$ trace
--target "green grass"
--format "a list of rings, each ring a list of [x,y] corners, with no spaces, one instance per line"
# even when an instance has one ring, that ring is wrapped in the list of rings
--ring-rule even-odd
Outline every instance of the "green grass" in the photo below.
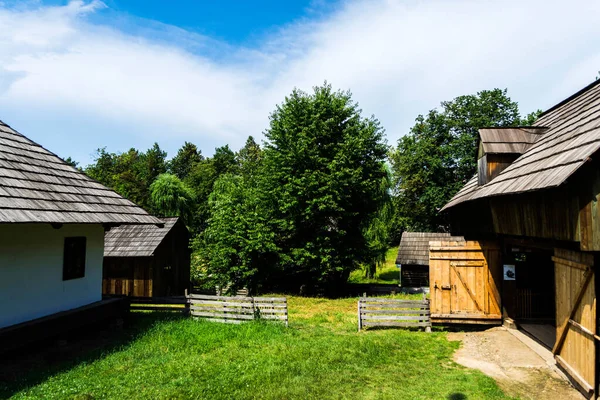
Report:
[[[378,268],[374,278],[365,278],[365,271],[362,269],[356,270],[351,273],[348,281],[351,283],[394,284],[399,284],[399,271],[395,263],[397,257],[398,249],[397,247],[391,247],[386,253],[386,260],[385,264]]]
[[[507,399],[493,380],[476,371],[459,366],[452,361],[452,355],[459,345],[455,342],[449,342],[443,332],[428,333],[403,330],[370,330],[356,333],[356,299],[324,299],[288,297],[290,326],[254,322],[241,325],[228,325],[170,316],[166,313],[136,313],[129,329],[119,333],[120,340],[80,355],[76,360],[53,363],[45,362],[10,382],[0,382],[0,398],[82,399],[313,399]]]

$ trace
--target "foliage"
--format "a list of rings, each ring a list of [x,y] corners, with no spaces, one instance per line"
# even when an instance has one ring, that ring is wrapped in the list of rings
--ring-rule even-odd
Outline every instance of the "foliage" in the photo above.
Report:
[[[259,145],[255,141],[253,137],[249,136],[244,146],[236,155],[236,160],[239,167],[240,174],[247,179],[251,179],[256,178],[262,164],[263,152]]]
[[[68,158],[64,159],[65,163],[66,163],[73,167],[73,168],[80,169],[79,166],[79,162],[76,161],[70,157],[66,157]]]
[[[385,257],[385,261],[382,265],[378,265],[375,274],[370,277],[367,276],[366,265],[361,269],[352,272],[348,280],[349,283],[368,284],[399,284],[400,281],[399,276],[399,270],[396,266],[396,261],[398,250],[398,246],[396,245],[387,249]]]
[[[278,249],[275,243],[275,234],[270,222],[269,214],[263,207],[264,203],[261,192],[251,181],[240,176],[225,174],[215,182],[214,189],[209,199],[210,219],[206,229],[194,242],[193,248],[198,251],[199,255],[195,268],[205,269],[206,281],[214,286],[226,287],[233,293],[243,287],[248,287],[252,292],[268,281],[271,270],[276,263]]]
[[[200,398],[223,399],[369,399],[373,398],[396,399],[507,399],[494,381],[479,371],[464,368],[453,362],[452,357],[458,346],[458,342],[449,342],[444,332],[425,333],[394,329],[356,333],[356,298],[334,300],[288,297],[290,328],[278,324],[254,322],[238,325],[222,324],[168,316],[163,313],[132,313],[130,326],[115,334],[102,333],[99,349],[82,353],[70,361],[59,361],[60,354],[73,354],[73,348],[28,364],[29,372],[10,363],[9,379],[0,381],[0,398],[87,399],[161,399]]]
[[[175,175],[165,173],[158,176],[156,180],[150,185],[151,199],[153,207],[156,213],[162,216],[171,217],[177,216],[181,217],[186,221],[188,220],[192,211],[193,203],[193,195],[190,189]]]
[[[476,172],[478,129],[484,127],[530,125],[540,112],[533,113],[524,118],[520,117],[518,104],[509,98],[506,90],[494,89],[479,92],[475,95],[460,96],[451,101],[441,102],[441,110],[432,110],[425,116],[419,115],[409,133],[400,139],[396,148],[390,155],[394,179],[394,192],[397,215],[395,219],[399,224],[399,230],[406,229],[417,231],[437,231],[446,229],[446,222],[438,212],[449,200]]]
[[[201,161],[194,163],[184,181],[188,187],[192,189],[196,201],[193,218],[190,223],[193,235],[198,235],[206,228],[209,215],[209,197],[213,190],[214,184],[220,176],[229,173],[234,173],[238,171],[238,166],[235,155],[227,145],[215,149],[215,153],[213,157],[202,159]]]
[[[184,181],[188,176],[190,172],[196,165],[205,159],[195,145],[186,141],[183,146],[179,149],[177,154],[168,162],[169,172]]]
[[[107,152],[105,148],[98,149],[96,155],[94,163],[86,167],[84,171],[91,177],[111,188],[130,200],[148,210],[153,211],[152,205],[150,201],[150,186],[159,175],[166,172],[166,152],[162,151],[156,142],[153,147],[142,153],[133,148],[127,152],[118,154]]]
[[[321,284],[335,286],[347,279],[349,272],[372,256],[364,233],[374,216],[385,202],[386,196],[381,189],[381,183],[386,175],[384,161],[387,150],[380,124],[374,117],[363,118],[357,103],[353,101],[349,92],[333,91],[328,83],[308,94],[295,89],[271,115],[269,129],[265,132],[264,169],[263,190],[271,195],[272,220],[277,231],[277,244],[280,249],[279,258],[284,275],[281,279],[296,284]]]
[[[368,246],[368,255],[363,266],[366,278],[374,278],[378,268],[382,267],[386,261],[386,251],[388,250],[390,239],[390,233],[393,227],[390,223],[392,222],[393,210],[393,205],[389,193],[389,189],[391,185],[391,177],[388,170],[388,173],[381,181],[379,189],[381,197],[385,199],[385,202],[373,216],[364,233]]]

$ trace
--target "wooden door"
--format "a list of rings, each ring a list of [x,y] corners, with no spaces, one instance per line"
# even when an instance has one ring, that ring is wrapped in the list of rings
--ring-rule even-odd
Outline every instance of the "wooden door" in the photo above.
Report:
[[[430,242],[430,293],[432,318],[439,322],[454,322],[458,323],[501,320],[499,288],[499,280],[501,276],[500,253],[499,247],[494,242],[462,241],[445,241],[443,242]]]
[[[595,346],[596,320],[596,303],[593,262],[593,255],[584,253],[559,249],[555,249],[553,260],[555,267],[556,310],[557,339],[553,349],[557,363],[571,378],[579,387],[585,395],[589,397],[593,396],[596,386],[596,351]]]

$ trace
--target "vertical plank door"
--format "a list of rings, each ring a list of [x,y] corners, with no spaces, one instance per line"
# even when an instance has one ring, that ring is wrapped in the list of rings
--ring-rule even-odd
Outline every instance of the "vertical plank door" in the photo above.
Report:
[[[557,363],[585,395],[590,398],[595,394],[596,382],[596,351],[595,347],[596,319],[596,302],[594,278],[593,255],[585,253],[567,250],[555,249],[553,260],[555,268],[556,310],[557,339],[553,351]]]
[[[500,250],[496,243],[492,242],[466,241],[431,241],[430,246],[430,290],[432,318],[438,322],[459,323],[496,320],[501,321],[499,287],[499,280],[501,276]]]

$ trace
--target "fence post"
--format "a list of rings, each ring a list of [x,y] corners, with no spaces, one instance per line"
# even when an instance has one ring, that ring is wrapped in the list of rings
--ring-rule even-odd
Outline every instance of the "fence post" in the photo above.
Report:
[[[359,297],[357,309],[358,321],[358,331],[360,332],[362,327],[361,312],[360,313],[361,309],[361,300]]]
[[[423,300],[423,302],[428,304],[429,303],[427,298],[426,297],[425,291],[424,290],[422,294]],[[427,326],[425,329],[426,334],[427,333],[431,333],[431,326]],[[429,316],[429,320],[431,324],[431,316]]]
[[[190,316],[191,314],[190,303],[190,299],[188,295],[188,289],[186,288],[184,293],[185,299],[185,304],[184,309],[185,307],[184,314],[186,316]]]

